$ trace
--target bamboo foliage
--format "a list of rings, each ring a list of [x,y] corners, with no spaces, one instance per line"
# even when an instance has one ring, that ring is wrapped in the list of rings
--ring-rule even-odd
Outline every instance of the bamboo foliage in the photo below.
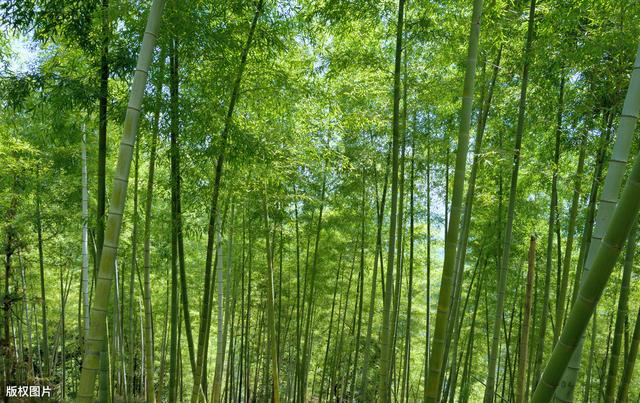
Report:
[[[0,189],[0,233],[4,273],[1,288],[0,387],[9,400],[27,398],[17,385],[51,387],[51,400],[90,402],[397,402],[632,402],[638,397],[637,360],[640,336],[634,269],[640,189],[640,155],[628,168],[640,103],[639,3],[619,4],[611,0],[583,4],[523,2],[307,2],[232,1],[227,3],[174,2],[166,15],[163,1],[136,2],[129,7],[107,0],[79,8],[44,0],[0,4],[0,19],[10,35],[0,41]],[[143,43],[136,71],[129,53],[133,43]],[[160,24],[169,24],[167,37],[154,46]],[[124,133],[116,133],[124,114]]]

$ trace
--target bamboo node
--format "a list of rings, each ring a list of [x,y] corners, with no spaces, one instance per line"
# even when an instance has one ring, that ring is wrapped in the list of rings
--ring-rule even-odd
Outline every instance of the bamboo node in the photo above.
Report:
[[[134,110],[135,111],[139,113],[140,113],[141,109],[141,108],[130,105],[128,105],[127,108],[128,109]]]

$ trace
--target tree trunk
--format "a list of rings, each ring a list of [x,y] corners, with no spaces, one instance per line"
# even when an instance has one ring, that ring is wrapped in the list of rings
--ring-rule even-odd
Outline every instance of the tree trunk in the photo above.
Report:
[[[592,323],[591,338],[590,340],[591,344],[586,373],[585,381],[583,403],[590,403],[591,382],[592,370],[595,352],[595,348],[597,333],[597,309],[594,313],[594,317]]]
[[[564,91],[564,80],[562,77],[560,86],[558,121],[555,132],[555,150],[554,154],[550,204],[549,209],[546,250],[546,259],[542,308],[540,323],[539,335],[537,339],[538,346],[536,351],[536,355],[534,367],[534,380],[538,380],[543,360],[548,318],[550,309],[550,295],[553,259],[553,242],[554,232],[557,221],[558,195],[557,186],[557,169],[559,161],[560,135],[560,125]],[[554,331],[554,345],[557,338],[556,331]]]
[[[83,135],[81,147],[82,167],[82,295],[83,319],[84,323],[83,328],[83,341],[88,336],[90,320],[89,315],[89,274],[88,235],[88,183],[87,166],[86,143],[86,135],[84,125],[83,126]]]
[[[137,264],[138,211],[139,167],[139,146],[135,146],[134,169],[133,224],[131,242],[131,261],[130,272],[129,295],[128,301],[129,305],[128,332],[129,343],[128,356],[128,369],[129,378],[127,384],[128,385],[127,392],[128,399],[131,400],[135,394],[134,389],[135,378],[134,374],[135,356],[136,352],[135,341],[135,327],[134,308],[135,298],[134,294],[135,286],[135,276]]]
[[[481,152],[484,133],[496,82],[499,71],[502,52],[502,45],[495,60],[491,81],[486,99],[484,99],[484,93],[481,97],[481,102],[482,106],[478,123],[476,136],[474,144],[474,154],[465,201],[462,226],[460,236],[460,245],[457,251],[456,264],[456,279],[454,289],[452,310],[448,333],[452,335],[446,339],[445,351],[448,351],[448,347],[452,337],[453,339],[453,346],[452,357],[456,358],[460,334],[456,332],[452,332],[453,326],[457,323],[458,313],[458,307],[461,296],[462,284],[471,219],[472,210],[476,181],[481,162]],[[458,365],[451,365],[451,379],[457,379]],[[455,384],[451,386],[453,396],[455,390]],[[446,363],[448,354],[445,353],[445,365]]]
[[[409,273],[407,297],[407,312],[405,336],[405,346],[403,370],[404,376],[401,397],[401,403],[409,402],[409,386],[411,339],[411,322],[413,290],[414,249],[414,185],[415,161],[414,156],[415,148],[415,144],[412,144],[412,152],[410,178],[410,209],[409,218],[410,222],[409,227]]]
[[[469,39],[468,50],[459,127],[453,188],[449,220],[446,232],[444,258],[437,313],[429,363],[429,371],[425,375],[427,379],[427,389],[425,402],[437,402],[440,397],[440,380],[444,370],[446,334],[455,276],[455,265],[461,218],[465,176],[473,102],[481,16],[482,14],[483,0],[473,0],[473,11]]]
[[[164,75],[164,51],[160,51],[159,64],[160,62],[158,77],[155,87],[155,101],[153,123],[153,130],[151,138],[151,147],[149,161],[147,188],[145,204],[144,243],[143,260],[144,270],[144,355],[146,376],[145,381],[146,395],[147,403],[155,403],[154,378],[154,357],[153,334],[153,318],[151,298],[151,283],[150,279],[151,263],[151,233],[152,209],[155,169],[155,165],[157,154],[157,145],[159,132],[160,114],[160,104],[162,97],[162,86]]]
[[[532,403],[549,402],[554,392],[555,386],[559,384],[573,354],[577,353],[579,358],[582,337],[613,268],[632,227],[635,223],[640,205],[640,156],[637,156],[623,192],[607,226],[603,240],[594,237],[591,245],[599,244],[598,251],[591,264],[585,267],[585,276],[576,301],[570,313],[558,344],[554,350],[533,396]],[[632,80],[621,118],[618,139],[624,139],[626,134],[632,134],[635,129],[640,101],[636,96],[640,91],[635,90],[640,83],[640,74],[635,73],[640,69],[640,51],[636,61],[636,67],[632,74]],[[628,155],[629,143],[624,147],[615,147],[607,177],[617,170],[621,177],[626,165],[618,159],[621,153]],[[608,182],[606,179],[604,195],[609,195]],[[594,235],[603,232],[596,230]]]
[[[218,301],[218,319],[216,357],[214,372],[214,379],[212,384],[211,401],[220,401],[222,390],[222,378],[224,366],[228,321],[231,313],[229,310],[229,301],[232,296],[227,292],[225,295],[224,288],[225,286],[223,268],[223,256],[222,253],[217,257],[218,267],[216,270],[217,274]],[[227,252],[227,266],[226,270],[227,278],[227,287],[230,287],[230,274],[232,270],[232,249],[233,237],[234,215],[234,207],[232,204],[231,209],[231,216],[229,242],[229,248]],[[218,241],[221,253],[222,240],[220,235]]]
[[[362,176],[362,188],[361,211],[360,251],[359,282],[358,306],[357,321],[357,326],[355,342],[354,365],[351,383],[351,389],[352,397],[355,397],[355,392],[356,390],[358,361],[361,342],[361,334],[364,288],[365,264],[365,224],[366,220],[365,207],[366,193],[365,170],[363,167]],[[373,287],[375,290],[375,281],[373,281]]]
[[[42,317],[42,336],[43,366],[43,376],[48,377],[50,373],[50,362],[48,334],[47,304],[46,302],[44,261],[41,212],[40,193],[38,188],[36,195],[36,221],[38,244],[39,267],[40,271],[40,282]],[[7,258],[6,263],[8,267],[10,262],[9,258]],[[8,321],[6,321],[8,326]]]
[[[381,337],[380,369],[378,381],[378,393],[377,398],[383,401],[390,401],[390,382],[392,333],[391,324],[391,309],[394,283],[393,279],[394,256],[396,244],[398,189],[400,130],[400,84],[404,12],[405,0],[399,0],[395,54],[393,102],[392,141],[392,174],[391,207],[390,212],[388,249],[385,293],[384,298]]]
[[[178,235],[181,230],[179,217],[177,200],[179,192],[178,139],[178,81],[177,40],[174,36],[171,40],[170,49],[170,69],[171,73],[170,88],[170,139],[171,143],[170,152],[170,158],[171,166],[170,171],[171,193],[171,305],[170,367],[169,372],[169,401],[176,401],[178,388],[178,341],[179,301],[178,296],[180,286],[178,277],[179,269],[179,258]]]
[[[426,207],[427,245],[426,268],[426,303],[425,340],[424,363],[423,401],[427,401],[428,385],[428,380],[429,358],[431,334],[430,330],[431,326],[430,319],[431,299],[430,295],[431,289],[431,151],[431,138],[428,134],[427,146],[426,179]]]
[[[331,342],[331,338],[333,331],[333,325],[335,306],[337,290],[338,290],[338,281],[341,270],[342,255],[341,254],[338,263],[338,269],[336,270],[336,274],[331,307],[330,320],[328,328],[328,333],[323,365],[321,378],[319,400],[321,401],[324,396],[324,392],[325,376]]]
[[[517,187],[522,139],[525,127],[526,101],[533,38],[534,38],[536,0],[531,0],[530,4],[527,36],[525,44],[523,69],[518,110],[518,121],[516,129],[510,190],[507,211],[507,218],[501,252],[497,296],[497,302],[490,353],[485,393],[484,398],[484,403],[490,403],[494,402],[496,368],[504,306],[504,294],[506,286],[507,271],[510,263],[510,255],[512,240],[512,234],[517,192]]]
[[[613,340],[611,346],[611,356],[610,356],[605,393],[605,402],[610,403],[614,402],[617,386],[618,363],[619,363],[623,329],[627,314],[630,289],[630,284],[636,246],[637,222],[633,226],[627,241],[626,252],[616,317]]]
[[[133,149],[137,132],[141,104],[146,83],[147,72],[150,64],[163,6],[165,0],[154,0],[149,15],[131,91],[130,99],[126,114],[124,127],[115,175],[109,216],[105,233],[104,248],[101,258],[96,282],[94,303],[91,312],[89,335],[85,343],[85,352],[77,399],[81,403],[90,403],[94,393],[95,379],[98,369],[99,354],[100,347],[105,339],[106,325],[105,321],[111,284],[124,209],[126,192]]]
[[[299,401],[305,401],[306,393],[308,371],[311,354],[311,325],[312,319],[316,281],[317,266],[319,245],[322,226],[322,219],[325,200],[326,184],[326,173],[323,173],[320,206],[314,248],[314,252],[311,270],[310,289],[307,299],[307,309],[304,339],[304,344],[302,362],[302,374],[301,385],[299,391]]]
[[[387,158],[387,163],[385,169],[385,174],[383,184],[382,199],[378,200],[377,179],[377,175],[374,185],[376,193],[376,210],[377,216],[376,243],[374,255],[373,271],[371,283],[371,288],[368,312],[368,318],[364,352],[363,353],[363,362],[361,380],[359,391],[360,398],[366,400],[366,394],[368,383],[368,375],[371,345],[371,338],[375,308],[377,285],[378,263],[382,264],[380,258],[380,254],[382,246],[382,230],[388,185],[389,167],[390,158]]]
[[[567,302],[567,292],[572,256],[574,235],[576,226],[577,216],[580,198],[582,177],[584,170],[584,164],[586,152],[586,142],[587,136],[583,135],[581,139],[578,164],[577,170],[574,179],[574,187],[572,201],[570,209],[566,243],[564,259],[562,265],[563,274],[561,279],[560,292],[557,299],[556,314],[556,328],[557,330],[555,334],[559,334],[563,327],[565,316],[565,306]]]
[[[528,260],[528,265],[526,289],[524,305],[523,321],[521,331],[520,346],[516,395],[516,402],[521,403],[525,402],[526,391],[525,388],[525,374],[527,363],[529,340],[530,319],[532,303],[532,293],[534,284],[535,268],[536,237],[532,235],[530,241]]]
[[[109,0],[101,0],[101,37],[100,60],[100,80],[99,103],[98,161],[97,205],[96,237],[97,235],[96,248],[96,263],[100,263],[104,240],[105,205],[106,197],[106,188],[105,184],[106,172],[107,132],[107,125],[108,83],[109,75],[108,52],[110,38],[111,34],[109,16]],[[100,267],[96,266],[96,273]]]
[[[584,284],[589,276],[601,248],[602,240],[611,221],[617,202],[619,192],[624,175],[629,154],[634,131],[637,123],[637,116],[640,109],[640,99],[637,95],[640,91],[640,48],[639,46],[623,108],[611,158],[609,162],[602,193],[598,205],[595,223],[580,285],[581,293]],[[582,336],[580,341],[576,346],[574,355],[571,359],[571,364],[566,372],[562,377],[562,381],[551,385],[560,385],[555,395],[556,399],[560,401],[572,401],[573,391],[575,386],[580,365],[580,360],[583,342]],[[580,303],[577,299],[574,306]]]
[[[208,343],[208,336],[211,312],[209,303],[211,291],[213,260],[213,246],[216,232],[215,227],[219,211],[218,200],[229,133],[235,107],[240,94],[240,87],[248,56],[258,20],[262,12],[263,0],[259,0],[251,24],[247,39],[242,50],[240,61],[232,89],[232,93],[227,111],[221,136],[220,152],[216,162],[212,196],[210,205],[205,268],[204,289],[200,314],[201,319],[199,329],[196,368],[194,375],[194,380],[200,380],[203,376],[203,368],[205,364],[205,347]],[[196,403],[203,394],[200,381],[194,381],[191,397],[191,402]]]
[[[640,343],[640,308],[639,308],[636,321],[628,356],[623,369],[617,396],[617,403],[626,403],[628,400],[629,387],[633,375],[635,363]]]

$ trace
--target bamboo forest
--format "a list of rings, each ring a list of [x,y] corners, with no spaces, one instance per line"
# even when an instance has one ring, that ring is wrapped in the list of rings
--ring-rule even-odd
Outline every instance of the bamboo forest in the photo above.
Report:
[[[0,345],[2,398],[8,402],[400,402],[451,403],[640,402],[640,301],[640,137],[635,132],[640,109],[640,1],[626,0],[0,0],[0,241],[3,264]]]

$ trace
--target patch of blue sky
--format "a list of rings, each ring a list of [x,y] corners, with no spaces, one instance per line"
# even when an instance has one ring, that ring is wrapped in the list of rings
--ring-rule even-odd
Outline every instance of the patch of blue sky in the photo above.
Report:
[[[8,71],[14,74],[22,74],[35,70],[40,54],[40,48],[31,38],[23,35],[18,35],[10,37],[9,44],[9,52],[10,52],[6,66]]]

